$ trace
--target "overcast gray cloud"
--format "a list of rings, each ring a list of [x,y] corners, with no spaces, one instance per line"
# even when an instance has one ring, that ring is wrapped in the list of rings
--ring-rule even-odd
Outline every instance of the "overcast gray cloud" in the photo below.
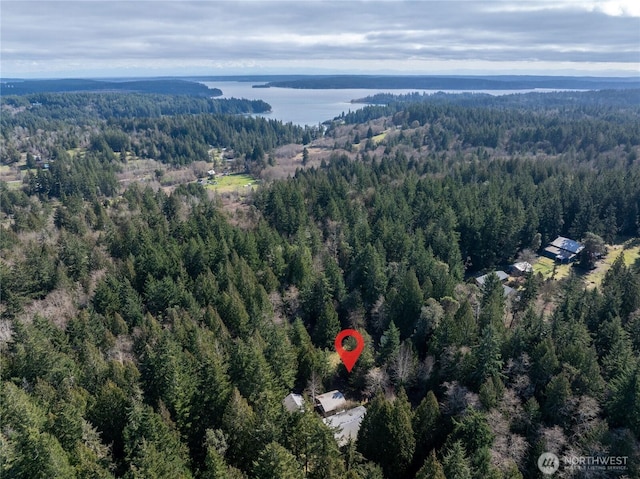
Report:
[[[0,3],[2,76],[51,76],[80,73],[95,74],[220,74],[325,71],[341,72],[472,73],[497,72],[548,73],[572,71],[597,74],[619,73],[636,74],[640,71],[640,4],[637,0],[549,1],[317,1],[181,1],[165,2],[150,0],[128,1],[4,1]]]

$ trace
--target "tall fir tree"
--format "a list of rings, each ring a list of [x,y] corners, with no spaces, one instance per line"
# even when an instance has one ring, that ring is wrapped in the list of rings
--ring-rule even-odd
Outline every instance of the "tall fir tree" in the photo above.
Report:
[[[253,476],[256,479],[271,479],[275,478],[288,479],[304,479],[304,474],[302,469],[292,454],[286,449],[276,442],[271,442],[260,453],[257,459],[253,464]]]
[[[429,454],[426,460],[423,465],[418,471],[414,479],[448,479],[445,475],[443,466],[438,460],[435,455],[435,452],[432,450]]]

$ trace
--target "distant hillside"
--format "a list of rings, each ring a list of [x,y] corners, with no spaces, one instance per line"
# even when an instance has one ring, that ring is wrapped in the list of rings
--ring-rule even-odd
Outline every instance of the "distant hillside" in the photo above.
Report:
[[[3,95],[23,95],[37,93],[74,92],[124,92],[170,94],[210,97],[222,96],[222,91],[218,89],[211,89],[200,83],[178,79],[157,79],[114,81],[83,79],[24,80],[12,80],[0,82]]]
[[[625,88],[593,91],[565,91],[513,93],[506,95],[494,95],[486,93],[463,92],[449,93],[439,92],[431,93],[415,91],[407,94],[395,94],[390,92],[380,93],[352,100],[351,103],[356,104],[384,105],[399,104],[398,109],[402,109],[401,104],[414,103],[453,104],[470,107],[507,108],[525,108],[536,110],[580,104],[595,107],[608,107],[620,109],[637,108],[640,104],[640,89],[630,89]]]
[[[0,80],[0,89],[3,95],[23,95],[37,93],[76,92],[125,92],[171,94],[212,97],[222,96],[223,92],[216,88],[208,89],[201,81],[234,81],[265,82],[260,87],[273,87],[307,89],[353,89],[358,88],[375,89],[462,90],[511,90],[534,89],[564,89],[587,90],[620,89],[640,89],[640,77],[596,77],[522,76],[509,75],[501,76],[394,76],[348,75],[331,76],[321,75],[251,75],[247,76],[225,76],[197,77],[101,80],[89,79],[60,79],[38,80],[10,79]]]
[[[531,89],[579,89],[592,90],[640,88],[640,78],[614,77],[562,77],[540,76],[361,76],[350,76],[312,77],[268,82],[266,86],[287,88],[316,89],[350,89],[355,88],[388,89],[460,90],[508,90]]]

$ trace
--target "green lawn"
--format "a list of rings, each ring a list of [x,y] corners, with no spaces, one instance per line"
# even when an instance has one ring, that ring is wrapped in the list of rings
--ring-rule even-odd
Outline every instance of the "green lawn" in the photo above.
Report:
[[[640,244],[634,244],[634,240],[630,240],[625,243],[622,248],[618,247],[614,248],[610,247],[606,256],[596,264],[596,269],[589,273],[587,280],[591,287],[600,285],[606,273],[610,268],[613,263],[622,252],[623,254],[624,262],[626,266],[630,266],[640,259]]]
[[[214,180],[210,180],[206,187],[215,191],[222,193],[238,191],[240,192],[247,191],[256,186],[259,182],[250,175],[246,174],[232,174],[234,175],[222,176],[217,176]]]
[[[78,147],[76,148],[75,148],[67,150],[67,153],[73,158],[80,154],[81,153],[86,149]]]
[[[628,248],[623,251],[624,255],[624,259],[625,265],[630,266],[636,263],[640,258],[640,245],[636,245]]]
[[[600,286],[606,273],[619,255],[623,254],[625,264],[629,266],[633,265],[640,261],[640,245],[637,240],[632,239],[626,242],[622,245],[609,246],[609,250],[606,256],[602,260],[598,261],[594,270],[586,271],[577,268],[575,273],[582,277],[588,288]],[[551,278],[553,273],[554,261],[546,257],[540,257],[537,262],[533,265],[534,273],[541,273],[544,279]],[[572,266],[557,264],[555,279],[559,280],[568,276]]]
[[[387,132],[386,131],[372,137],[371,138],[375,145],[377,145],[382,141],[383,141],[387,134]],[[360,143],[352,145],[354,149],[361,150],[359,149],[364,149],[368,142],[368,140],[365,136],[365,138],[361,139]]]
[[[553,274],[554,264],[554,260],[546,257],[541,256],[538,260],[533,266],[534,274],[541,273],[544,279],[551,278]],[[570,270],[571,266],[567,264],[562,265],[558,263],[556,270],[555,280],[561,279],[569,275]]]

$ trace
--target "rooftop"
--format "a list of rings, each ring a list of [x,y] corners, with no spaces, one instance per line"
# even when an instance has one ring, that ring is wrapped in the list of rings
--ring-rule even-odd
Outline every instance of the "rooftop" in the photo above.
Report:
[[[516,293],[516,290],[506,285],[503,285],[504,295],[506,297]]]
[[[316,402],[322,409],[325,414],[330,412],[335,411],[346,406],[346,400],[344,396],[339,390],[335,390],[319,395],[315,396]]]
[[[300,410],[304,407],[304,398],[298,394],[292,393],[288,395],[283,399],[283,404],[286,409],[290,412],[294,412]]]
[[[529,272],[533,271],[533,266],[528,262],[523,262],[525,261],[521,262],[517,262],[512,265],[512,268],[516,269],[523,272]]]
[[[476,283],[477,281],[478,285],[483,286],[486,280],[491,273],[487,273],[489,274],[486,274],[476,278]],[[495,271],[494,273],[497,275],[500,280],[500,281],[504,281],[508,279],[508,275],[506,272],[502,271]]]
[[[550,245],[560,249],[568,251],[574,254],[577,254],[584,249],[584,246],[580,243],[571,239],[562,236],[558,236],[554,241],[550,243]]]
[[[356,440],[362,420],[366,413],[366,408],[362,406],[358,406],[349,410],[341,412],[322,420],[328,427],[337,428],[334,436],[339,446],[343,446],[351,439]]]
[[[549,246],[543,249],[552,255],[554,255],[556,259],[561,261],[564,260],[571,260],[577,255],[568,250],[563,249],[555,246]]]

